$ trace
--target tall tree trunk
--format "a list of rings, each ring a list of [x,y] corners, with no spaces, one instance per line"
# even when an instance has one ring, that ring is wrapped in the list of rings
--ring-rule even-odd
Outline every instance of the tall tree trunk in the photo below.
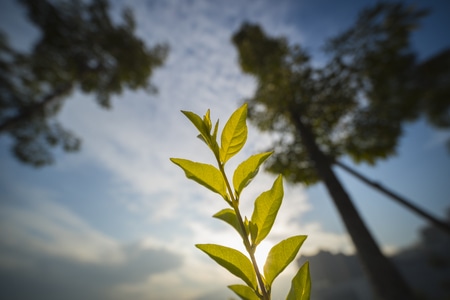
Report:
[[[57,88],[52,92],[46,96],[40,101],[32,104],[29,106],[19,110],[19,112],[15,116],[5,119],[0,125],[0,134],[4,133],[12,129],[17,125],[21,123],[25,122],[31,119],[35,116],[41,114],[45,114],[45,110],[49,107],[48,106],[61,100],[64,95],[72,89],[72,84],[63,84]]]
[[[360,173],[339,161],[335,160],[333,163],[367,184],[390,197],[391,198],[414,212],[425,219],[438,228],[439,228],[448,234],[450,234],[450,225],[443,221],[442,221],[415,205],[410,201],[390,190],[384,187],[380,184],[376,182],[370,180],[366,177]]]
[[[414,299],[412,292],[392,262],[383,255],[352,202],[350,198],[331,168],[331,164],[325,155],[319,148],[312,132],[301,120],[301,116],[292,114],[292,120],[295,125],[304,145],[309,153],[311,158],[314,162],[318,172],[324,183],[339,212],[356,249],[361,262],[378,297],[384,300]]]

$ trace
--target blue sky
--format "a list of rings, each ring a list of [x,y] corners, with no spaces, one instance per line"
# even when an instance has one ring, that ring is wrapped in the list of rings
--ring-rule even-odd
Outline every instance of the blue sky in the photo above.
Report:
[[[47,168],[33,169],[14,160],[9,151],[10,139],[0,135],[0,283],[5,292],[17,285],[23,287],[17,299],[38,299],[35,295],[43,295],[43,299],[227,299],[226,285],[240,282],[194,247],[194,243],[216,243],[240,248],[235,231],[210,216],[226,205],[218,197],[184,177],[183,173],[169,161],[169,157],[180,157],[212,163],[212,157],[207,148],[195,137],[197,133],[179,110],[189,110],[202,115],[210,107],[213,119],[225,120],[254,90],[254,81],[240,72],[237,62],[237,54],[230,42],[231,36],[244,21],[259,23],[270,35],[286,35],[290,41],[304,45],[318,64],[324,59],[319,49],[326,39],[351,25],[360,8],[375,1],[261,1],[113,1],[112,13],[116,16],[125,3],[134,10],[138,34],[150,45],[166,41],[171,48],[166,65],[155,72],[154,81],[160,92],[156,95],[127,92],[113,99],[113,110],[101,110],[92,96],[76,93],[68,99],[58,119],[84,139],[82,149],[78,154],[57,153],[57,163]],[[407,126],[396,156],[373,166],[360,165],[357,169],[401,194],[440,218],[444,217],[449,206],[450,157],[444,145],[448,133],[430,129],[423,120]],[[279,216],[263,250],[280,240],[294,234],[309,235],[300,253],[313,254],[320,249],[350,253],[354,250],[337,213],[322,184],[309,188],[285,184],[286,194]],[[427,224],[411,213],[337,169],[339,175],[380,245],[388,254],[418,241],[417,230]],[[424,58],[450,45],[448,36],[450,4],[445,1],[415,1],[420,5],[428,5],[435,10],[424,21],[423,26],[412,38],[420,57]],[[25,20],[22,7],[10,0],[0,3],[0,28],[8,32],[15,46],[26,50],[36,37],[36,30]],[[249,139],[243,151],[230,162],[229,171],[247,156],[265,150],[271,138],[250,127]],[[274,176],[261,173],[244,194],[243,211],[250,216],[254,198],[272,184]],[[283,294],[295,269],[291,268],[278,281],[275,292]]]

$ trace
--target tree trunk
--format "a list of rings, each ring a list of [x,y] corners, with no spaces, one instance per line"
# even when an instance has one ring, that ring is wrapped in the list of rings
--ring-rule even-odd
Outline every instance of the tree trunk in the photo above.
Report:
[[[300,115],[293,115],[292,119],[302,140],[303,145],[305,146],[315,164],[316,168],[339,212],[356,249],[363,267],[374,289],[377,296],[381,299],[385,300],[414,299],[412,292],[392,262],[383,255],[352,202],[349,196],[335,175],[332,169],[329,161],[325,155],[319,148],[311,131],[302,121]]]
[[[57,88],[51,93],[46,96],[40,101],[29,106],[23,109],[20,109],[18,113],[14,116],[6,119],[0,125],[0,134],[4,133],[12,129],[19,124],[27,121],[39,114],[44,114],[48,106],[60,100],[62,96],[72,89],[72,84],[64,84]]]
[[[442,230],[448,234],[450,234],[450,225],[438,219],[412,203],[412,202],[407,200],[394,192],[389,190],[378,183],[370,180],[366,177],[355,170],[349,167],[341,162],[336,160],[334,164],[340,167],[349,173],[353,175],[365,183],[371,186],[381,192],[385,194],[394,200],[408,208],[420,216],[427,220],[433,225]]]

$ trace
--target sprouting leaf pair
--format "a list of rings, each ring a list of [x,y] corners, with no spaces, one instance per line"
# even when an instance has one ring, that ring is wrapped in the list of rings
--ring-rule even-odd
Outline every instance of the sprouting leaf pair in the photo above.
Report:
[[[244,281],[246,285],[230,285],[229,288],[241,298],[245,300],[270,299],[272,285],[274,280],[295,258],[307,236],[301,235],[294,236],[280,242],[270,250],[262,274],[259,270],[255,257],[256,248],[268,235],[274,223],[284,196],[282,179],[281,175],[276,179],[270,190],[264,192],[256,198],[252,215],[250,220],[241,216],[239,208],[239,202],[242,191],[247,187],[257,174],[261,165],[273,152],[267,152],[251,156],[237,167],[233,174],[232,187],[225,172],[225,163],[242,149],[247,139],[248,130],[246,122],[247,114],[247,105],[245,104],[233,113],[222,130],[220,147],[217,141],[218,129],[218,120],[213,129],[209,109],[203,118],[192,112],[182,111],[200,132],[199,138],[205,142],[212,151],[216,159],[218,167],[211,165],[178,158],[171,158],[171,161],[183,169],[186,176],[221,196],[228,203],[231,208],[226,208],[220,211],[213,216],[229,224],[238,232],[242,239],[249,257],[237,250],[224,246],[212,244],[197,244],[196,247],[203,251],[220,265]],[[287,296],[287,300],[302,299],[309,299],[311,283],[309,273],[309,264],[305,263],[292,280],[291,288]]]

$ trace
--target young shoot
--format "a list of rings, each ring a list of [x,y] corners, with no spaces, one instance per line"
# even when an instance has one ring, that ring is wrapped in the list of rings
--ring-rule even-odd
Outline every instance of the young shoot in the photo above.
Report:
[[[193,112],[181,111],[193,124],[199,132],[199,137],[212,151],[216,160],[216,166],[180,158],[171,158],[172,162],[182,168],[186,176],[221,196],[228,206],[212,216],[223,221],[236,230],[243,242],[248,256],[235,249],[215,244],[199,244],[195,246],[205,253],[220,265],[242,280],[244,284],[238,284],[227,286],[239,297],[244,300],[270,300],[273,281],[295,258],[306,237],[305,235],[298,235],[290,237],[273,246],[269,251],[262,269],[255,255],[258,246],[269,234],[281,205],[284,194],[282,176],[278,176],[270,189],[261,193],[254,201],[254,209],[250,218],[242,215],[239,209],[241,192],[247,187],[257,174],[262,163],[269,158],[272,152],[267,152],[253,155],[241,163],[234,171],[232,179],[228,178],[225,172],[225,164],[242,149],[246,142],[248,130],[246,122],[247,116],[247,107],[245,103],[232,114],[222,130],[219,145],[218,138],[218,121],[212,126],[209,109],[202,118]],[[299,270],[292,280],[290,290],[287,295],[286,300],[306,300],[310,298],[311,285],[308,261]]]

